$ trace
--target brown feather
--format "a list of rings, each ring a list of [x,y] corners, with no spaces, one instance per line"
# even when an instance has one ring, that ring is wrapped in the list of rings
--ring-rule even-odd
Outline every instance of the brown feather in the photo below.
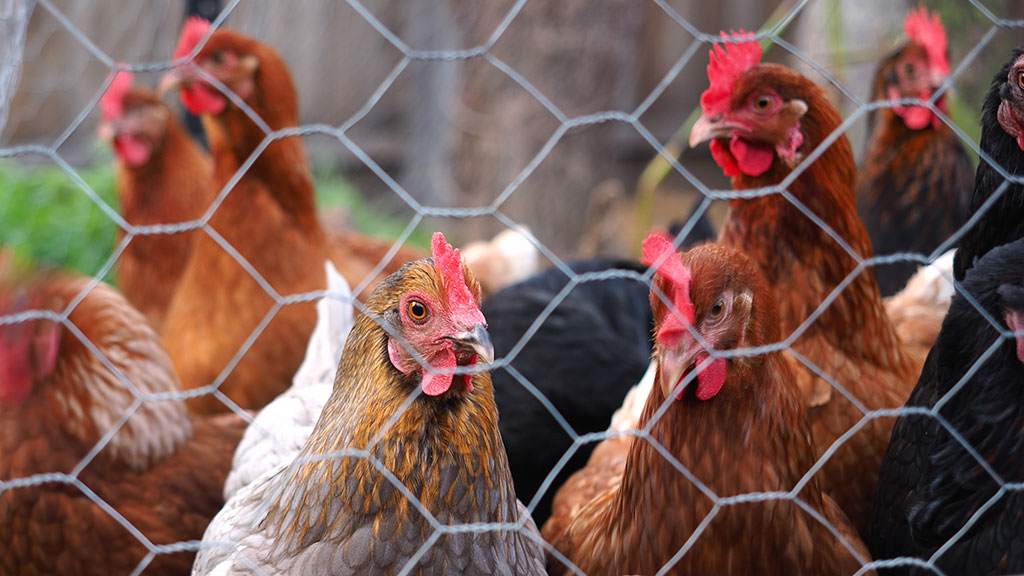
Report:
[[[233,414],[212,419],[190,418],[182,400],[144,400],[90,462],[75,476],[86,488],[54,481],[0,492],[0,574],[60,573],[65,574],[100,574],[131,573],[149,552],[129,530],[86,494],[90,492],[156,546],[200,539],[208,523],[223,504],[221,491],[235,447],[244,431],[245,421]],[[22,402],[0,405],[0,482],[28,478],[36,474],[71,473],[133,405],[137,397],[70,331],[64,328],[53,375],[33,382],[30,393]],[[98,283],[71,312],[68,319],[142,394],[163,394],[181,389],[156,334],[141,315],[110,287]],[[33,301],[44,308],[60,312],[88,287],[89,279],[53,276],[40,280],[31,288]],[[143,574],[188,574],[195,554],[187,551],[156,555]]]
[[[923,359],[905,348],[889,321],[871,268],[858,272],[814,322],[806,327],[791,347],[870,410],[901,407],[919,375]],[[772,288],[778,307],[783,337],[792,335],[843,281],[855,273],[857,261],[824,230],[783,196],[776,194],[733,202],[719,242],[740,249],[752,257]],[[836,233],[861,259],[872,256],[872,244],[854,208],[854,166],[852,153],[846,135],[841,135],[787,188],[792,195]],[[894,420],[881,418],[870,421],[832,455],[819,475],[824,491],[834,497],[863,535],[867,534],[878,472]],[[773,86],[784,100],[799,98],[810,108],[799,122],[805,138],[798,153],[807,156],[842,123],[837,111],[828,101],[823,90],[808,79],[779,65],[763,64],[741,77],[737,100],[758,87]],[[865,416],[842,394],[800,360],[789,358],[804,399],[819,456]],[[792,171],[784,162],[775,161],[771,169],[761,177],[735,176],[732,184],[737,190],[777,185]]]
[[[640,428],[650,425],[650,437],[626,442],[614,438],[594,452],[609,450],[596,470],[589,466],[574,476],[563,490],[587,485],[584,475],[595,472],[594,484],[611,484],[615,466],[612,451],[629,448],[620,483],[604,490],[569,518],[559,517],[563,494],[556,496],[555,513],[541,532],[551,544],[587,574],[651,574],[662,570],[685,545],[692,545],[667,572],[671,574],[853,574],[862,563],[826,529],[788,498],[725,506],[717,511],[696,540],[690,540],[713,509],[713,500],[665,459],[652,442],[657,442],[718,497],[792,490],[815,460],[811,440],[791,371],[779,352],[730,360],[726,383],[716,397],[703,402],[689,395],[673,402],[656,422],[651,420],[666,400],[661,386],[654,386],[641,417]],[[709,244],[683,255],[695,278],[691,293],[698,319],[705,315],[725,286],[751,290],[753,305],[736,347],[753,347],[777,341],[779,334],[771,293],[748,259],[733,251]],[[865,561],[869,557],[844,516],[829,503],[816,481],[810,481],[798,497],[849,537],[849,544]],[[666,316],[667,307],[651,295],[658,327]],[[547,563],[551,574],[572,573],[552,555]]]
[[[141,166],[132,166],[122,162],[118,166],[116,183],[122,214],[127,222],[133,225],[173,224],[199,219],[209,207],[214,195],[212,187],[213,164],[211,159],[187,135],[168,107],[149,91],[137,89],[125,95],[124,104],[126,110],[149,106],[159,110],[166,119],[158,129],[163,133],[160,141],[154,145],[149,161]],[[146,316],[156,330],[161,330],[166,312],[192,250],[196,238],[201,232],[187,231],[170,234],[139,235],[133,238],[118,260],[117,281],[127,300]],[[119,245],[126,234],[119,227],[116,240]]]

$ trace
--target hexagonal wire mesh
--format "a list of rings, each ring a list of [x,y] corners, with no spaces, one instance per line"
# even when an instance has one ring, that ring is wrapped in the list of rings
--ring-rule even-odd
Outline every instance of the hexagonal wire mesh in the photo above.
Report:
[[[820,523],[830,523],[798,498],[799,492],[849,438],[874,419],[919,412],[937,420],[997,481],[1002,489],[944,546],[928,561],[901,561],[926,566],[942,574],[934,561],[971,527],[985,509],[1019,486],[1003,481],[969,442],[937,412],[942,403],[931,409],[870,410],[829,375],[789,348],[865,268],[898,261],[930,262],[954,246],[971,221],[930,254],[904,252],[865,259],[820,218],[791,195],[786,188],[859,119],[874,110],[908,104],[925,105],[934,112],[985,162],[997,167],[1006,180],[986,208],[1011,185],[1022,180],[1006,173],[936,106],[936,102],[968,67],[976,65],[979,53],[1000,29],[1024,28],[1024,22],[1001,19],[976,0],[969,3],[991,23],[986,33],[953,69],[951,75],[930,100],[866,102],[856,96],[829,71],[780,35],[810,2],[797,2],[780,21],[757,37],[778,46],[819,73],[854,105],[855,111],[778,186],[741,192],[710,188],[677,159],[640,119],[692,59],[718,39],[717,32],[700,30],[662,0],[653,0],[663,14],[695,39],[645,99],[632,110],[610,110],[579,116],[567,115],[532,82],[490,51],[525,7],[527,0],[516,1],[483,44],[463,50],[419,50],[407,43],[358,0],[347,2],[381,38],[401,53],[401,57],[363,106],[340,125],[310,124],[274,131],[240,98],[196,66],[195,70],[231,98],[266,135],[261,145],[220,192],[210,211],[198,221],[172,225],[136,226],[127,222],[88,185],[58,150],[93,110],[117,71],[160,71],[184,62],[170,61],[123,64],[107,55],[49,0],[39,0],[37,9],[46,10],[87,51],[110,70],[106,83],[50,145],[23,145],[0,149],[0,159],[42,155],[66,172],[88,198],[125,233],[125,237],[80,296],[61,313],[30,311],[0,318],[0,326],[43,317],[63,323],[136,396],[132,406],[70,473],[51,473],[0,481],[0,492],[51,483],[67,484],[81,491],[142,542],[151,553],[135,569],[140,574],[158,554],[199,548],[197,541],[157,546],[78,478],[79,473],[93,461],[142,403],[211,393],[249,421],[253,418],[216,389],[260,334],[266,323],[259,326],[212,385],[195,391],[158,395],[141,393],[68,318],[71,311],[115,265],[133,237],[198,229],[209,235],[255,278],[275,303],[274,312],[288,304],[319,299],[328,293],[279,294],[230,243],[209,226],[210,215],[268,145],[278,139],[317,134],[335,139],[387,185],[391,192],[416,213],[398,238],[390,257],[426,216],[459,219],[488,215],[510,228],[520,224],[502,212],[504,204],[572,128],[616,121],[632,129],[681,176],[703,195],[703,201],[678,236],[684,238],[713,201],[780,193],[823,230],[857,262],[857,267],[831,293],[796,331],[776,344],[711,354],[725,357],[788,350],[864,413],[861,421],[836,440],[790,492],[755,493],[726,498],[718,496],[664,449],[662,454],[713,501],[713,510],[662,572],[666,571],[691,547],[712,518],[725,507],[747,502],[780,499],[794,500]],[[423,204],[350,137],[350,129],[369,114],[407,68],[416,61],[460,61],[481,59],[526,91],[560,124],[532,159],[488,206],[469,208],[436,207]],[[496,360],[494,367],[506,367],[544,406],[573,439],[572,452],[585,443],[600,441],[615,433],[578,434],[543,393],[508,365],[575,285],[613,278],[631,278],[650,285],[652,275],[618,271],[578,274],[534,236],[529,237],[536,248],[571,279],[507,356]],[[8,33],[0,79],[0,112],[8,111],[18,73],[30,1],[0,0],[0,22]],[[436,531],[420,550],[417,559],[445,532],[521,529],[521,524],[450,526],[441,525],[386,467],[372,457],[372,445],[362,450],[337,452],[326,456],[366,458],[432,523]],[[1008,332],[969,294],[963,294],[1000,334],[976,364],[982,364],[1012,332]],[[233,0],[213,23],[215,30],[242,1]],[[862,560],[861,572],[894,563]],[[628,433],[655,444],[648,428]],[[951,397],[969,381],[970,372],[946,396]],[[384,266],[384,261],[354,292],[358,293]],[[208,38],[208,34],[184,61],[189,63]],[[549,489],[554,470],[542,489]],[[403,573],[412,572],[415,558]],[[545,544],[548,551],[560,556],[553,548]]]

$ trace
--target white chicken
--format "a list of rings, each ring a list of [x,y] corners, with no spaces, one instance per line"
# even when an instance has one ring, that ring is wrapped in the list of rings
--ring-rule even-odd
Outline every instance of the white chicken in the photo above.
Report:
[[[224,497],[227,502],[239,491],[270,470],[276,470],[291,462],[300,451],[313,429],[331,392],[339,360],[354,319],[350,287],[331,262],[324,264],[327,278],[327,295],[317,303],[318,320],[307,346],[305,358],[294,377],[292,386],[261,410],[245,433],[235,452],[231,470],[225,482]]]

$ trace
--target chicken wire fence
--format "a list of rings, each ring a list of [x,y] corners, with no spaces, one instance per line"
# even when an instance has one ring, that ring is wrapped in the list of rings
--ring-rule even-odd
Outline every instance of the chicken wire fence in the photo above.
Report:
[[[199,221],[171,225],[133,226],[93,189],[61,152],[62,146],[87,120],[118,71],[145,72],[163,71],[192,61],[211,33],[184,60],[122,63],[105,52],[51,0],[0,0],[0,30],[4,30],[0,71],[0,131],[12,103],[21,65],[28,19],[33,9],[47,12],[77,41],[79,50],[87,52],[109,70],[106,82],[51,143],[0,147],[0,159],[45,158],[65,172],[91,201],[127,235],[95,275],[87,293],[116,266],[119,257],[133,237],[198,229],[214,238],[264,289],[275,302],[274,312],[287,305],[332,295],[325,291],[286,295],[277,293],[233,246],[208,225],[210,216],[268,145],[278,139],[319,135],[336,140],[415,214],[394,243],[389,258],[428,217],[456,221],[489,215],[508,228],[531,224],[507,215],[502,208],[565,136],[574,129],[612,122],[629,127],[703,198],[677,237],[677,247],[689,234],[714,201],[780,194],[823,230],[857,262],[857,268],[833,290],[796,331],[777,344],[711,354],[715,357],[730,357],[786,350],[824,379],[863,413],[863,419],[837,439],[791,491],[720,497],[662,447],[659,452],[714,503],[710,513],[658,574],[667,573],[694,544],[712,519],[725,507],[767,500],[791,500],[842,539],[834,525],[800,500],[798,494],[844,443],[872,420],[916,412],[937,419],[997,482],[1001,489],[950,541],[927,560],[912,559],[872,561],[862,557],[860,574],[872,569],[900,564],[920,565],[943,575],[935,561],[972,527],[984,510],[1021,485],[1004,481],[966,439],[938,413],[940,407],[869,410],[831,376],[789,348],[810,327],[862,271],[873,266],[908,260],[928,264],[951,247],[1010,186],[1023,180],[1007,173],[935,104],[970,67],[993,68],[978,56],[1001,30],[1021,30],[1024,21],[1003,19],[977,0],[969,0],[969,5],[987,21],[987,31],[955,64],[948,79],[930,100],[870,101],[860,97],[815,58],[782,36],[789,25],[816,3],[806,0],[792,3],[781,18],[757,34],[819,75],[853,107],[839,128],[806,157],[779,186],[743,191],[713,188],[696,176],[641,119],[691,61],[703,67],[706,50],[719,39],[718,30],[702,30],[664,0],[652,0],[662,16],[693,40],[650,92],[635,108],[574,115],[565,111],[514,67],[491,51],[520,15],[529,0],[516,0],[483,43],[459,50],[423,50],[404,39],[358,0],[346,2],[384,42],[400,52],[401,58],[356,112],[339,124],[306,123],[293,128],[272,130],[248,105],[217,80],[194,67],[199,74],[230,98],[266,135],[262,143],[221,191],[207,214]],[[1006,180],[974,217],[931,254],[904,252],[863,258],[837,233],[787,191],[789,186],[838,139],[871,111],[902,105],[925,105],[942,119],[981,160],[996,167]],[[528,162],[488,205],[475,207],[438,206],[421,201],[349,135],[352,129],[374,109],[395,83],[416,62],[484,61],[525,91],[554,118],[558,126]],[[251,423],[252,417],[217,389],[267,325],[261,323],[211,386],[197,390],[156,396],[142,393],[67,320],[78,299],[61,313],[29,312],[0,318],[0,326],[40,317],[64,322],[137,397],[132,406],[71,473],[51,473],[0,481],[0,492],[53,483],[74,486],[132,534],[150,551],[134,571],[141,574],[157,555],[200,548],[199,541],[157,546],[78,478],[143,402],[186,398],[201,394],[213,394]],[[623,432],[578,433],[542,391],[509,365],[559,304],[580,284],[626,277],[652,286],[652,274],[617,270],[578,274],[537,236],[525,233],[535,248],[570,279],[567,285],[552,300],[509,354],[495,361],[491,369],[505,368],[547,409],[574,443],[541,487],[541,493],[559,488],[551,483],[570,455],[585,444],[595,443]],[[329,454],[331,458],[353,457],[371,459],[381,475],[432,523],[436,531],[402,573],[412,573],[417,560],[445,533],[465,531],[524,530],[520,524],[447,526],[440,524],[394,474],[374,459],[371,447]],[[975,370],[1013,333],[1007,331],[969,294],[963,294],[1000,334],[974,366]],[[234,0],[224,7],[211,26],[215,31],[243,1]],[[649,432],[654,420],[644,429],[624,433],[657,444]],[[383,261],[352,293],[358,293],[385,267]],[[974,368],[946,396],[951,397],[970,380]],[[548,552],[565,560],[552,546],[542,542]],[[420,394],[418,390],[406,400],[406,407]],[[456,374],[475,371],[459,367]]]

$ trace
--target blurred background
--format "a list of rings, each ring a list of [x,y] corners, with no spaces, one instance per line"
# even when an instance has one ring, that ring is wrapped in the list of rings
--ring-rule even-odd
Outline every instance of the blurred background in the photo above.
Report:
[[[117,210],[113,161],[107,148],[96,141],[97,102],[112,72],[99,53],[117,62],[150,66],[136,81],[154,86],[170,58],[185,15],[194,11],[212,18],[227,9],[226,23],[274,46],[287,61],[299,90],[303,123],[347,127],[348,143],[321,134],[305,138],[314,163],[322,216],[330,227],[350,226],[377,236],[397,236],[417,214],[392,188],[397,184],[425,207],[495,207],[510,220],[524,224],[559,258],[634,254],[638,237],[650,228],[684,221],[701,196],[696,181],[715,190],[729,186],[704,148],[683,153],[680,162],[692,178],[665,167],[649,166],[661,147],[677,145],[705,87],[708,44],[694,34],[778,26],[783,45],[772,46],[766,57],[798,68],[829,89],[846,117],[856,116],[847,133],[860,157],[867,117],[858,102],[866,101],[876,63],[902,39],[902,20],[913,3],[902,0],[723,1],[673,0],[438,0],[148,1],[0,0],[0,242],[25,257],[96,274],[110,257],[115,226],[101,205]],[[999,19],[1024,19],[1024,3],[1017,0],[930,0],[921,3],[940,12],[948,30],[955,81],[951,115],[973,147],[978,141],[978,111],[989,81],[1020,33],[997,27]],[[431,230],[442,229],[457,244],[490,237],[507,226],[490,214],[459,219],[424,218],[410,241],[423,243]],[[638,114],[636,122],[602,118],[604,112]],[[726,207],[716,204],[708,212],[717,225]]]

